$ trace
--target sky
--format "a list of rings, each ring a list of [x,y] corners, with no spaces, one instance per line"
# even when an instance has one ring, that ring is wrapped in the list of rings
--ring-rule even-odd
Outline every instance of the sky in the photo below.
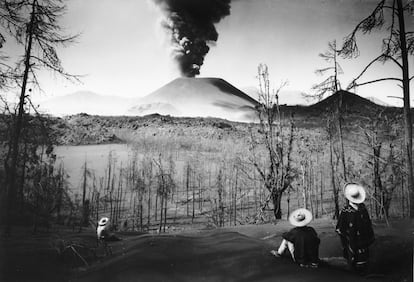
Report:
[[[309,93],[313,84],[323,81],[324,77],[315,74],[316,69],[329,66],[317,55],[327,50],[328,42],[336,39],[339,47],[345,36],[351,32],[355,25],[372,11],[378,1],[374,0],[232,0],[230,14],[217,23],[218,40],[210,49],[200,70],[200,77],[220,77],[239,88],[258,86],[257,75],[257,68],[260,63],[268,64],[272,85],[276,88],[284,81],[289,81],[285,89]],[[79,91],[92,91],[100,94],[127,97],[141,97],[147,95],[180,75],[171,55],[171,45],[165,31],[161,27],[162,12],[151,0],[69,0],[67,4],[67,12],[61,22],[66,32],[71,34],[80,33],[76,43],[68,47],[57,49],[65,70],[73,74],[83,75],[81,83],[74,84],[49,73],[42,72],[39,77],[43,93],[33,93],[35,99],[42,100]],[[340,79],[344,87],[381,51],[381,41],[386,31],[358,36],[361,55],[355,60],[338,60],[344,71]],[[403,101],[387,96],[402,96],[402,92],[395,82],[387,82],[359,88],[357,93],[365,97],[374,96],[389,104],[400,106]],[[399,71],[392,63],[376,65],[361,81],[399,75]],[[406,18],[408,30],[413,30],[414,17]]]

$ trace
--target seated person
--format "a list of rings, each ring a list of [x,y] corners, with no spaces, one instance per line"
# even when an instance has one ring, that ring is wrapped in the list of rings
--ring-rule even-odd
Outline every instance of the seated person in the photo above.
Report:
[[[317,268],[319,265],[319,248],[320,240],[314,228],[307,226],[311,221],[313,217],[309,210],[301,208],[294,211],[289,217],[289,222],[295,227],[282,235],[283,239],[279,248],[278,251],[272,250],[271,253],[276,256],[282,256],[288,249],[293,260],[302,267],[308,267]]]

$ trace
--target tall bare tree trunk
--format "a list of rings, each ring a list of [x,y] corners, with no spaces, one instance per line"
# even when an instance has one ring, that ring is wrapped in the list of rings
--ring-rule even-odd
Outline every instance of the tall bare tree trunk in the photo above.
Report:
[[[31,19],[29,24],[27,33],[28,35],[25,53],[24,69],[22,85],[19,100],[19,104],[17,117],[13,126],[12,143],[11,141],[12,148],[10,166],[7,158],[5,163],[6,171],[7,194],[6,209],[6,220],[5,235],[8,236],[11,234],[12,225],[14,221],[15,209],[15,201],[17,189],[16,184],[17,166],[19,155],[19,148],[20,136],[22,131],[24,114],[24,107],[26,99],[26,90],[29,73],[31,66],[31,61],[30,63],[33,40],[33,30],[36,1],[34,0],[32,3]]]
[[[156,196],[155,201],[155,221],[157,221],[158,209],[158,191],[156,191],[155,196]]]
[[[192,185],[192,223],[194,222],[195,214],[195,185]],[[194,173],[195,175],[195,172]],[[194,180],[194,177],[193,178]]]
[[[320,206],[321,208],[320,213],[322,217],[323,214],[323,173],[321,169],[320,174]]]
[[[190,177],[190,166],[188,163],[186,173],[186,204],[187,216],[189,216],[189,193]]]
[[[345,155],[343,137],[343,129],[342,122],[343,114],[342,110],[343,95],[341,90],[338,105],[338,112],[337,116],[338,128],[338,134],[340,150],[341,161],[344,181],[347,182],[347,175],[346,166]]]
[[[377,144],[377,145],[373,144],[373,155],[374,159],[373,168],[373,172],[374,180],[373,178],[374,190],[374,198],[376,199],[375,204],[375,213],[376,217],[379,217],[382,213],[383,210],[381,206],[379,206],[379,203],[381,203],[382,196],[378,196],[380,194],[382,195],[382,191],[383,191],[380,173],[380,168],[379,164],[381,148],[381,144]]]
[[[410,218],[414,218],[414,183],[412,161],[412,125],[411,118],[410,95],[410,84],[408,58],[408,52],[407,50],[406,35],[404,17],[404,12],[402,2],[402,0],[397,0],[398,19],[399,25],[399,30],[401,53],[402,64],[403,80],[403,91],[404,113],[405,134],[404,143],[405,141],[406,161],[405,163],[406,167],[407,178],[406,176],[407,186],[410,197]]]
[[[164,193],[164,198],[165,196],[164,205],[164,217],[163,232],[165,232],[167,221],[167,209],[168,199],[168,195],[165,190]]]
[[[16,207],[19,207],[19,211],[21,211],[23,210],[24,202],[24,189],[26,177],[26,173],[27,153],[27,141],[25,141],[24,144],[23,153],[23,157],[21,165],[21,169],[22,169],[21,173],[19,187],[17,189]]]
[[[282,192],[278,190],[274,189],[274,193],[272,193],[272,200],[274,207],[274,213],[275,219],[281,219],[282,217],[281,206]]]
[[[302,186],[303,192],[302,190],[303,203],[303,207],[307,209],[308,208],[308,204],[306,188],[306,181],[305,168],[304,164],[301,164],[302,178]]]
[[[329,139],[330,147],[329,145],[330,153],[330,158],[331,178],[331,184],[333,189],[334,205],[335,208],[334,213],[334,218],[338,218],[339,214],[339,209],[338,194],[338,190],[336,186],[335,179],[335,173],[333,157],[333,149],[334,151],[333,144],[332,135],[330,131],[330,122],[328,119],[328,129]]]
[[[148,185],[148,194],[147,211],[147,229],[149,230],[151,222],[151,185]]]
[[[85,202],[86,200],[86,196],[87,178],[87,173],[88,175],[87,166],[87,162],[85,158],[83,174],[82,193],[82,221],[81,225],[84,226],[87,224],[88,220],[86,217],[87,214]]]

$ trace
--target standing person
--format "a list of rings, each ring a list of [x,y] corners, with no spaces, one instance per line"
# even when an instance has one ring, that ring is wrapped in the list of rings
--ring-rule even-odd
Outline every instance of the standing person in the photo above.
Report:
[[[348,204],[341,210],[336,227],[336,231],[340,237],[343,249],[343,255],[345,259],[347,259],[349,266],[359,274],[366,274],[367,270],[369,255],[369,246],[373,243],[375,239],[371,221],[367,210],[363,202],[365,201],[366,195],[365,189],[361,185],[354,183],[347,183],[344,188],[344,193],[345,197],[348,201]]]
[[[276,256],[281,256],[288,250],[293,260],[302,267],[308,267],[317,268],[319,265],[319,248],[320,240],[314,228],[307,226],[311,221],[313,217],[311,212],[303,207],[292,212],[289,217],[289,221],[294,227],[288,232],[282,235],[283,239],[278,250],[279,251],[272,250],[271,253]]]

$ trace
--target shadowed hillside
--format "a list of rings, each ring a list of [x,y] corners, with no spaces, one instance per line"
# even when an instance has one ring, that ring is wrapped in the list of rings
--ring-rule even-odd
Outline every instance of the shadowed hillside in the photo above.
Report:
[[[343,112],[352,113],[372,113],[383,109],[384,107],[353,93],[343,90],[341,90],[319,102],[309,107],[309,110],[315,112],[323,112],[330,111],[328,112],[336,111],[337,107],[341,102]]]
[[[282,115],[285,119],[290,119],[292,116],[296,126],[303,127],[323,127],[325,122],[326,116],[336,113],[338,109],[338,105],[341,104],[342,114],[346,124],[358,124],[361,117],[368,118],[374,118],[381,112],[390,117],[396,117],[402,113],[402,108],[391,107],[380,105],[358,95],[344,90],[340,90],[334,94],[315,104],[308,106],[293,106],[281,105],[280,108]]]

